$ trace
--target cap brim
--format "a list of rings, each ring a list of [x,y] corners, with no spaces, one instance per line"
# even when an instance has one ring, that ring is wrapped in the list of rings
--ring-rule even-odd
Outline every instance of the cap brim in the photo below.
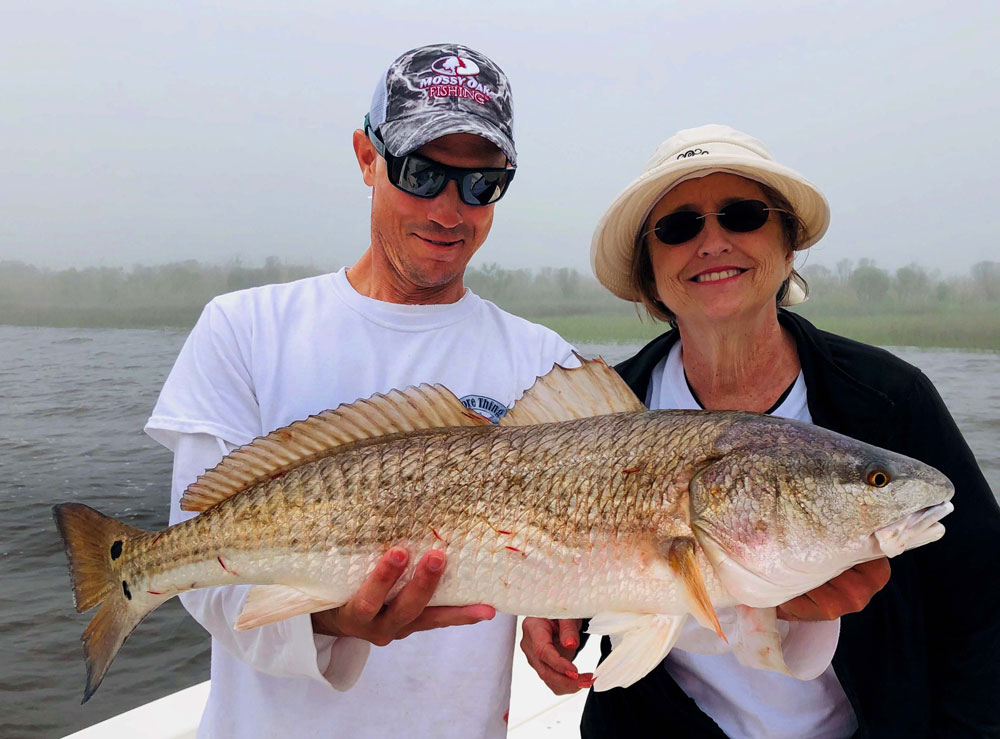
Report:
[[[379,133],[391,153],[397,156],[403,156],[412,152],[429,142],[447,135],[462,133],[477,135],[491,142],[501,150],[511,164],[516,165],[516,151],[512,139],[506,135],[492,122],[464,111],[451,111],[438,109],[425,111],[384,123],[379,129]]]
[[[596,226],[591,245],[591,262],[595,277],[616,296],[628,300],[637,301],[641,298],[631,285],[630,275],[635,241],[644,220],[661,195],[679,180],[701,170],[724,170],[767,184],[786,197],[805,226],[806,236],[799,249],[804,249],[816,243],[825,233],[829,224],[829,209],[826,199],[817,187],[790,168],[765,159],[749,163],[744,156],[715,156],[680,160],[669,160],[643,173],[619,194],[604,213]]]

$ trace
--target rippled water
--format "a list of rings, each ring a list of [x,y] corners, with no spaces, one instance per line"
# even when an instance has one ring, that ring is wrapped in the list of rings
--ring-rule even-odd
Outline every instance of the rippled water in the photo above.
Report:
[[[208,637],[174,599],[150,615],[119,655],[97,695],[85,706],[80,706],[85,675],[79,636],[91,616],[74,613],[63,551],[50,514],[53,503],[78,500],[140,528],[157,529],[167,522],[171,455],[140,431],[186,334],[174,331],[47,329],[0,326],[0,561],[0,737],[57,737],[208,678]],[[901,348],[892,350],[923,370],[933,379],[977,456],[995,492],[1000,486],[1000,354]],[[630,355],[638,347],[625,345],[580,345],[582,353],[615,362]]]

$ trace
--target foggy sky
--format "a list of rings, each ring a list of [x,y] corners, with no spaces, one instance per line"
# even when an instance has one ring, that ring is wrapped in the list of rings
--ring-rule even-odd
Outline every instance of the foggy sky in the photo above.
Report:
[[[514,0],[495,10],[482,3],[371,3],[255,2],[0,2],[0,257],[53,267],[152,264],[187,259],[220,262],[238,257],[253,265],[274,254],[287,261],[332,267],[352,263],[368,244],[368,198],[351,147],[352,132],[362,124],[377,78],[400,52],[425,43],[456,41],[483,51],[505,68],[513,86],[519,171],[509,195],[497,206],[493,233],[473,263],[497,262],[506,267],[571,266],[589,274],[589,242],[595,223],[613,197],[637,175],[658,144],[678,129],[723,122],[761,138],[778,160],[795,168],[822,188],[832,205],[832,228],[804,263],[833,266],[838,260],[868,257],[890,269],[915,261],[945,274],[963,273],[976,261],[1000,258],[998,114],[1000,110],[1000,5],[994,2],[784,2],[639,2],[563,3]]]

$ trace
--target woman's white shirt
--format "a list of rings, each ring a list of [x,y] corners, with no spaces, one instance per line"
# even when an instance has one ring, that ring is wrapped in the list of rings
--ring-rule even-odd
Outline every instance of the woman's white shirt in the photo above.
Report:
[[[744,667],[728,650],[717,654],[697,654],[683,649],[683,643],[704,644],[699,624],[689,619],[676,646],[664,661],[663,666],[687,695],[732,739],[801,739],[838,739],[851,736],[857,729],[856,717],[831,664],[839,636],[839,620],[823,622],[779,622],[780,626],[795,634],[796,641],[807,638],[813,648],[795,651],[810,664],[795,664],[796,672],[816,674],[825,663],[826,669],[814,680],[803,681],[775,672]],[[652,409],[700,409],[700,405],[692,393],[684,373],[681,341],[652,370],[645,404]],[[805,380],[801,371],[792,388],[771,415],[812,422],[808,407]],[[719,614],[720,621],[735,616],[724,609]]]

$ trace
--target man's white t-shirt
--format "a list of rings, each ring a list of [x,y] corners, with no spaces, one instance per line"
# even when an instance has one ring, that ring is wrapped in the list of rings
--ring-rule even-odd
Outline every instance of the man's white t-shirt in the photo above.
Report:
[[[381,392],[427,382],[444,384],[470,407],[497,420],[530,385],[556,363],[575,367],[572,348],[554,332],[509,314],[468,291],[457,303],[441,305],[398,305],[366,298],[352,289],[344,269],[333,274],[219,296],[207,306],[180,353],[144,430],[175,453],[170,523],[189,517],[177,504],[185,487],[231,448],[311,414]],[[357,675],[345,667],[358,652],[359,640],[313,635],[308,614],[242,633],[232,629],[249,587],[235,586],[192,591],[181,596],[186,608],[213,635],[211,691],[199,731],[199,737],[505,737],[516,620],[505,613],[479,624],[421,632],[371,651],[355,685],[342,693]]]
[[[779,622],[779,626],[790,629],[782,634],[786,645],[793,629],[797,643],[795,673],[821,674],[813,680],[801,680],[772,671],[755,669],[740,664],[732,653],[700,654],[682,649],[685,641],[707,643],[698,632],[705,631],[689,618],[676,645],[662,665],[687,695],[733,739],[841,739],[852,736],[857,728],[856,717],[831,664],[839,636],[839,620],[823,622]],[[650,409],[701,409],[691,390],[684,373],[681,341],[652,370],[646,401]],[[801,371],[790,390],[770,415],[812,422],[808,408],[805,379]],[[727,619],[736,617],[730,608],[717,614],[725,627]],[[786,660],[791,668],[791,656],[786,653]]]

